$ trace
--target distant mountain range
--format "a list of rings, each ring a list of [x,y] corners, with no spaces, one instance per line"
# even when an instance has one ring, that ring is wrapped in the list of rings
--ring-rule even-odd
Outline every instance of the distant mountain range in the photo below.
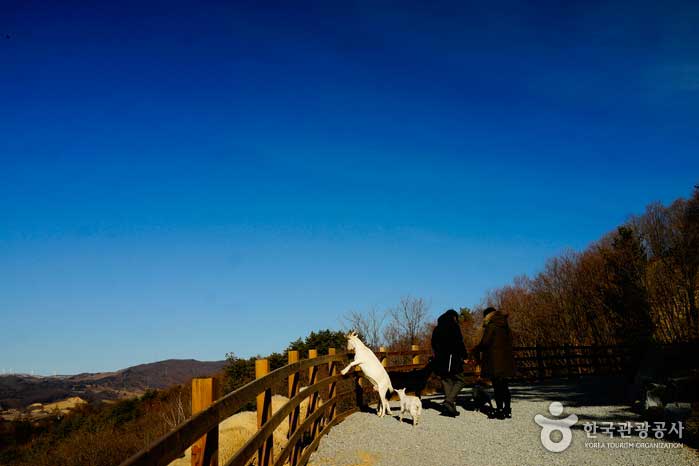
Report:
[[[158,389],[188,382],[194,377],[212,375],[222,370],[226,363],[225,361],[206,361],[170,359],[162,361],[134,366],[114,372],[88,373],[66,376],[57,376],[45,377],[17,374],[0,376],[0,410],[14,408],[19,409],[34,403],[48,403],[70,397],[77,396],[87,401],[118,399],[139,394],[148,389]]]

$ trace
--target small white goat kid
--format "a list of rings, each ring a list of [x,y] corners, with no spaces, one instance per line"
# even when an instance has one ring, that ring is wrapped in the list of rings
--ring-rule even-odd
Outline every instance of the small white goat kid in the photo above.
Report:
[[[394,390],[387,372],[373,352],[360,340],[355,332],[350,332],[347,336],[348,341],[347,350],[355,353],[353,361],[348,364],[340,373],[345,376],[353,367],[358,365],[365,376],[370,382],[379,395],[381,405],[377,409],[377,413],[381,418],[386,414],[390,414],[390,407],[386,397],[386,391],[394,392]]]
[[[421,401],[418,397],[414,396],[406,395],[405,388],[401,389],[395,389],[396,393],[398,393],[400,400],[400,420],[402,423],[403,415],[406,411],[410,414],[413,420],[413,427],[417,427],[422,410],[422,405]]]

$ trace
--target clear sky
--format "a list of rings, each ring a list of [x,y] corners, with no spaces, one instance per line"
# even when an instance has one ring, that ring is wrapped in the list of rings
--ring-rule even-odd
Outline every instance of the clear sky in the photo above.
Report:
[[[40,2],[4,0],[0,22],[0,371],[51,373],[109,370],[167,358],[221,359],[230,351],[242,356],[272,352],[314,329],[339,328],[339,317],[350,309],[388,308],[406,294],[428,298],[434,316],[446,308],[478,304],[485,292],[523,273],[535,274],[548,258],[568,248],[581,249],[656,199],[665,203],[689,194],[699,179],[699,7],[695,1],[563,2],[223,2]]]

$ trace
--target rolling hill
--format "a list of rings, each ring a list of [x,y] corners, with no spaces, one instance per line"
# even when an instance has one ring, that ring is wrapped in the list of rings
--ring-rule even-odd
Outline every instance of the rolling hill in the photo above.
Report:
[[[34,403],[48,403],[74,396],[78,396],[87,401],[117,399],[139,394],[148,389],[157,389],[187,382],[194,377],[211,375],[221,370],[225,365],[226,361],[206,361],[170,359],[162,361],[138,365],[112,372],[84,373],[74,375],[45,377],[17,374],[0,376],[0,410],[13,408],[19,409]]]

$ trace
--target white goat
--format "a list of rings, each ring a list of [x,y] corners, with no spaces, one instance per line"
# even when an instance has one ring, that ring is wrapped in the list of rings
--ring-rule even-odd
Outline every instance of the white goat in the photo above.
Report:
[[[381,405],[377,409],[377,413],[381,418],[386,414],[390,414],[390,407],[386,397],[386,391],[394,392],[394,390],[387,372],[373,352],[360,340],[355,332],[350,332],[347,336],[348,341],[347,350],[355,353],[353,361],[348,364],[340,373],[345,376],[351,368],[358,365],[365,376],[370,382],[379,395]]]
[[[413,420],[413,427],[417,427],[422,410],[422,404],[420,399],[416,396],[406,395],[405,388],[401,389],[394,390],[397,392],[400,399],[400,420],[402,423],[403,415],[406,411],[410,414]]]

